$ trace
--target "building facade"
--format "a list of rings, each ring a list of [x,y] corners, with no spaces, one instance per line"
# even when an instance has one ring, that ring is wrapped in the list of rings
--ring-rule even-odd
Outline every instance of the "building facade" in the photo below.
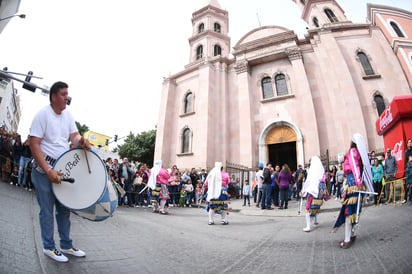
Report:
[[[190,59],[184,70],[165,79],[161,98],[156,140],[155,159],[162,159],[165,166],[194,167],[212,168],[216,161],[233,163],[254,169],[259,162],[270,162],[281,165],[287,163],[293,171],[300,164],[306,164],[313,155],[329,155],[330,160],[336,160],[338,153],[343,153],[348,149],[352,135],[357,132],[363,135],[370,150],[383,150],[383,139],[376,134],[375,123],[381,112],[394,96],[412,94],[406,76],[398,57],[379,26],[368,23],[353,23],[347,19],[338,2],[333,0],[323,0],[295,1],[309,27],[304,39],[299,39],[293,31],[280,26],[263,26],[249,31],[231,48],[228,12],[222,9],[218,1],[206,1],[205,6],[192,13],[192,35],[189,39],[190,49]]]

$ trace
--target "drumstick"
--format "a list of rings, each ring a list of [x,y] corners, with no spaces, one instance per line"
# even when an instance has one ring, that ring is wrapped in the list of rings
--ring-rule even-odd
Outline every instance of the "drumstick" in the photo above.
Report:
[[[89,174],[91,174],[91,171],[88,159],[87,154],[87,152],[85,148],[84,151],[85,156],[88,169]]]
[[[138,193],[140,194],[145,190],[147,189],[148,185],[147,185]]]

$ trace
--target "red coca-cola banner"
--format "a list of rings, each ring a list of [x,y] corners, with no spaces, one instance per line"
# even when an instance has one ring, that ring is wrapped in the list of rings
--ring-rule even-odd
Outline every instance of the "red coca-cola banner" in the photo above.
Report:
[[[376,129],[378,134],[383,135],[385,150],[389,147],[392,151],[392,155],[396,158],[398,166],[398,171],[396,177],[400,178],[404,176],[404,172],[405,162],[404,155],[408,138],[412,138],[412,95],[408,96],[398,96],[394,97],[391,103],[387,107],[376,122]]]

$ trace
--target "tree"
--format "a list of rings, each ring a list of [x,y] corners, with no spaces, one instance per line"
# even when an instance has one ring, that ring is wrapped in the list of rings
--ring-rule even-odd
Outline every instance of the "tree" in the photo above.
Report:
[[[142,132],[139,134],[135,135],[131,132],[125,139],[124,143],[122,145],[118,145],[113,151],[118,153],[121,158],[127,157],[129,160],[147,163],[148,165],[152,165],[154,160],[154,154],[156,135],[156,129],[153,130]]]
[[[83,125],[76,121],[75,122],[76,126],[80,134],[81,135],[82,135],[86,132],[89,131],[89,127],[86,125],[85,124]]]

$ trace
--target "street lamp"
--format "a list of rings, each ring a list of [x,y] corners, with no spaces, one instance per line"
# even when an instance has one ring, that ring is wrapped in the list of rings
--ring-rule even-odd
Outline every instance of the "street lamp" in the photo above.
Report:
[[[9,19],[13,17],[19,17],[24,19],[26,16],[25,14],[14,14],[16,15],[7,16],[9,17],[1,18],[0,21],[1,21]]]

